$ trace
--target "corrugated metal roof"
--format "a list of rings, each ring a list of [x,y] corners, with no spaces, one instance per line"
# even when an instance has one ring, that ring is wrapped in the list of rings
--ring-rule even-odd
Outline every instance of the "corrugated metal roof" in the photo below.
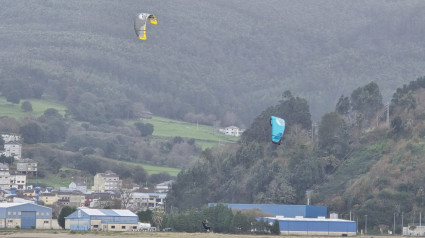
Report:
[[[129,210],[114,210],[114,213],[115,211],[118,215],[123,216],[138,216]]]
[[[10,207],[21,205],[26,203],[0,203],[0,207],[7,207],[5,208]]]
[[[137,215],[130,211],[131,210],[121,209],[96,209],[80,208],[83,212],[90,216],[134,216],[132,217],[137,216]]]
[[[103,216],[105,214],[98,209],[80,209],[88,215],[90,216],[93,215],[99,215]]]
[[[237,209],[241,210],[248,209],[258,209],[265,213],[269,216],[276,216],[278,215],[286,217],[292,217],[301,216],[305,217],[314,218],[321,216],[327,216],[327,206],[298,205],[294,205],[274,204],[235,204],[230,203],[226,204],[223,204],[232,209]],[[210,202],[209,206],[215,206],[216,204]]]
[[[356,222],[354,221],[339,219],[319,218],[289,218],[278,216],[276,217],[264,217],[267,219],[271,220],[288,221],[315,221],[322,222],[320,221],[327,222]]]

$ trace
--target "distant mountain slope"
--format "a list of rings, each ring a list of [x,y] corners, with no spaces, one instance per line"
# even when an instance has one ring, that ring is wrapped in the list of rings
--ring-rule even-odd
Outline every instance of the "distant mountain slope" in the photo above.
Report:
[[[422,75],[425,67],[424,15],[425,3],[418,0],[406,1],[276,1],[196,1],[192,0],[170,1],[88,1],[5,1],[0,12],[0,82],[17,79],[44,86],[44,91],[73,106],[70,111],[81,118],[82,101],[94,102],[97,108],[106,108],[96,113],[107,120],[128,116],[125,112],[116,111],[116,107],[142,102],[147,109],[159,115],[176,118],[184,118],[189,113],[217,117],[212,121],[219,121],[223,124],[249,124],[262,109],[280,100],[282,92],[289,89],[309,101],[313,117],[317,120],[323,113],[331,109],[340,95],[373,80],[379,84],[384,96],[388,100],[396,86]],[[142,11],[154,13],[158,18],[158,26],[148,25],[148,40],[144,42],[138,40],[133,31],[133,16]]]
[[[419,220],[419,214],[424,212],[425,198],[425,178],[423,174],[425,163],[423,156],[425,152],[425,76],[397,89],[392,98],[390,106],[390,125],[386,124],[384,119],[377,127],[376,119],[381,110],[370,117],[369,124],[361,129],[360,123],[368,119],[355,119],[356,123],[347,123],[345,115],[334,112],[326,113],[319,125],[318,141],[312,141],[305,128],[298,124],[304,118],[308,118],[305,114],[287,125],[290,130],[286,131],[281,146],[272,144],[269,137],[265,138],[266,133],[270,133],[266,118],[281,111],[298,111],[302,106],[302,99],[298,105],[291,99],[282,102],[274,107],[267,108],[255,119],[253,125],[247,131],[257,131],[257,133],[244,134],[240,143],[224,150],[207,150],[202,153],[202,160],[189,169],[184,169],[178,176],[168,197],[168,205],[181,209],[188,209],[212,202],[305,204],[307,191],[311,196],[311,204],[328,206],[329,210],[339,212],[339,218],[357,220],[360,229],[364,229],[366,216],[370,234],[377,234],[382,231],[395,229],[397,233],[401,232],[399,223],[403,215],[406,223],[413,224]],[[350,112],[359,115],[360,111],[352,108]],[[398,221],[394,229],[394,218]],[[258,132],[261,128],[265,133]],[[347,139],[346,148],[344,143]]]

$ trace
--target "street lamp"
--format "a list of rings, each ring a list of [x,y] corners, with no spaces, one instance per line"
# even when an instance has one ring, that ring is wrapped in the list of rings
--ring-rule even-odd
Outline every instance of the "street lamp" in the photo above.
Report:
[[[363,215],[365,216],[365,236],[367,233],[367,215]]]

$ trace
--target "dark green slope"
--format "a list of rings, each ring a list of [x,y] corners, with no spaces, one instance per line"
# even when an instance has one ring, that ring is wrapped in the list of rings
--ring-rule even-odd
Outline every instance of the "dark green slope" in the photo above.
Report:
[[[236,123],[248,125],[262,109],[280,100],[282,92],[288,89],[309,100],[314,119],[330,109],[340,94],[350,92],[358,86],[375,79],[387,100],[397,85],[422,75],[424,66],[423,14],[419,14],[425,5],[422,1],[397,2],[377,1],[336,2],[332,1],[200,1],[185,0],[181,1],[89,1],[21,1],[3,2],[0,14],[0,64],[2,68],[0,81],[15,78],[36,82],[46,87],[45,92],[64,100],[70,100],[70,91],[75,88],[95,95],[94,101],[103,102],[113,99],[120,100],[124,104],[131,102],[142,102],[148,110],[163,116],[182,118],[189,112],[215,116],[224,123]],[[153,12],[158,18],[158,26],[148,25],[148,40],[144,42],[138,41],[133,31],[133,17],[140,11]],[[40,70],[39,78],[30,78],[25,71]],[[238,116],[229,120],[229,112]],[[117,112],[111,117],[123,117]]]

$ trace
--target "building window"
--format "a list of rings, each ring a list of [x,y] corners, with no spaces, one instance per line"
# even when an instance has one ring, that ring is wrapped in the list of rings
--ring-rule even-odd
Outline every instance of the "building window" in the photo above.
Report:
[[[8,220],[9,223],[12,223],[14,221],[12,220]]]
[[[21,215],[21,212],[18,212],[18,215]]]
[[[48,224],[50,222],[48,221],[44,221],[45,224]]]
[[[125,229],[126,227],[127,226],[122,226],[122,229]]]
[[[16,212],[13,212],[13,215],[16,215]]]
[[[92,227],[97,228],[98,228],[98,225],[95,225]]]
[[[39,216],[39,212],[37,212],[36,215]]]
[[[115,226],[111,226],[111,229],[115,229]]]
[[[44,212],[43,213],[42,211],[41,216],[44,216]]]

